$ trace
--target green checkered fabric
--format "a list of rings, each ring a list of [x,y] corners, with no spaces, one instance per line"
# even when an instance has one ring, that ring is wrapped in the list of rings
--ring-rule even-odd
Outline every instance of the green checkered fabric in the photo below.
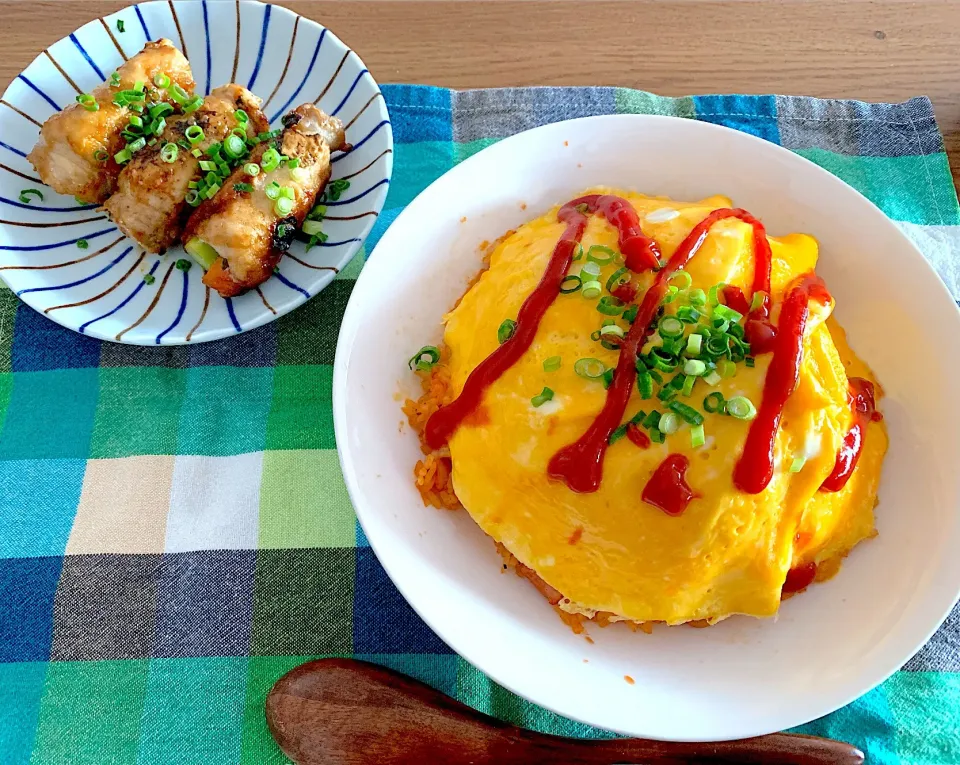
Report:
[[[362,253],[324,292],[292,314],[241,336],[195,347],[140,348],[104,343],[63,330],[0,290],[0,762],[37,765],[285,763],[266,730],[262,704],[269,687],[282,673],[317,656],[358,656],[411,674],[485,712],[539,730],[579,736],[608,735],[541,710],[498,687],[454,654],[413,613],[384,574],[356,523],[337,463],[331,409],[331,368],[341,315],[363,262]],[[395,173],[387,204],[366,247],[370,249],[403,207],[424,187],[459,161],[505,136],[543,123],[586,115],[630,112],[668,114],[723,124],[778,143],[822,165],[868,195],[920,245],[956,297],[960,294],[958,267],[960,212],[938,129],[927,99],[880,105],[786,97],[723,96],[665,99],[641,92],[603,88],[455,92],[415,86],[385,86],[395,137]],[[960,612],[956,611],[928,645],[889,681],[844,709],[802,729],[855,742],[873,763],[960,764]]]

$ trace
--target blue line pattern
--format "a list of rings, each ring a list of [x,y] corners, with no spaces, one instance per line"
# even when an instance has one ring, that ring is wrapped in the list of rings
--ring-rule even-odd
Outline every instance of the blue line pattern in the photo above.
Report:
[[[90,210],[97,209],[99,205],[88,205],[62,208],[58,207],[47,207],[30,204],[25,204],[18,201],[0,197],[0,203],[5,204],[24,209],[46,212],[69,212]]]
[[[17,77],[48,102],[55,110],[60,111],[61,107],[24,75],[21,73]]]
[[[266,3],[264,12],[263,29],[259,48],[254,68],[247,86],[247,89],[252,91],[261,66],[267,38],[272,5]]]
[[[139,5],[135,5],[134,9],[139,20],[145,36],[145,41],[150,41],[151,37],[147,25],[139,7]]]
[[[242,332],[242,328],[237,319],[234,308],[232,298],[225,298],[225,301],[227,308],[229,316],[236,331],[238,333]]]
[[[110,311],[79,326],[79,333],[85,333],[86,328],[94,323],[99,321],[112,315],[121,309],[135,297],[146,284],[142,279],[140,282],[128,297]],[[160,263],[157,259],[148,273],[153,276]]]
[[[351,153],[355,151],[365,144],[370,138],[382,128],[390,124],[389,120],[382,120],[378,125],[371,130],[362,140],[352,145]],[[345,158],[350,153],[346,153],[335,156],[330,162],[335,163]]]
[[[101,80],[106,80],[105,76],[73,33],[69,34],[70,39],[78,49],[100,79]]]
[[[97,272],[84,278],[70,283],[31,288],[21,290],[16,293],[19,296],[30,293],[41,292],[70,288],[83,284],[92,280],[107,272],[123,259],[129,254],[134,247],[130,246],[106,266]]]
[[[202,0],[202,6],[206,48],[206,85],[205,94],[209,94],[211,90],[212,62],[208,13],[206,0]]]
[[[285,114],[291,104],[301,91],[312,73],[315,64],[322,44],[326,34],[326,28],[323,28],[317,42],[315,50],[309,66],[304,77],[299,86],[290,97],[281,109],[274,114],[269,120],[272,125],[281,115]]]
[[[278,279],[282,283],[288,287],[298,292],[308,299],[310,296],[308,292],[285,277],[278,271],[274,273],[274,278]]]
[[[172,323],[155,338],[155,344],[159,345],[163,337],[176,327],[183,317],[187,303],[189,282],[187,271],[181,271],[182,277],[182,294],[179,308],[175,318]]]
[[[4,148],[26,159],[26,154],[20,150],[0,140],[0,147]]]
[[[0,247],[0,251],[40,251],[60,248],[69,245],[74,244],[82,239],[90,240],[118,230],[115,226],[97,232],[61,242],[39,245],[21,246],[5,245]]]
[[[333,116],[337,116],[354,91],[360,81],[364,75],[368,74],[368,70],[365,68],[358,73],[347,93],[331,114]]]

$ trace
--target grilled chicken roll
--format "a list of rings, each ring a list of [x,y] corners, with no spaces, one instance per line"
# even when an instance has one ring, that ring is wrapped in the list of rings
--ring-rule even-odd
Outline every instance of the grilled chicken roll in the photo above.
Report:
[[[49,118],[42,126],[39,141],[28,157],[44,183],[60,193],[72,195],[86,202],[101,203],[114,192],[120,168],[113,156],[123,149],[126,142],[121,133],[127,127],[133,112],[114,103],[114,96],[121,91],[134,89],[140,82],[154,101],[174,102],[166,90],[153,90],[156,76],[163,82],[168,78],[188,95],[193,93],[194,83],[189,63],[169,39],[162,39],[146,44],[143,50],[120,66],[111,81],[98,86],[85,98],[86,104],[76,103]]]
[[[200,175],[200,159],[193,154],[194,148],[204,152],[214,143],[221,143],[238,128],[249,139],[269,129],[269,124],[260,110],[262,100],[240,85],[228,84],[215,89],[195,113],[168,118],[166,128],[158,142],[139,151],[121,171],[116,192],[106,201],[104,207],[122,231],[150,252],[163,252],[177,241],[192,209],[186,201],[190,183]]]
[[[284,128],[276,146],[266,143],[258,145],[247,162],[260,164],[264,170],[251,177],[242,167],[233,172],[213,198],[201,205],[189,219],[183,237],[188,251],[208,269],[202,281],[225,297],[231,297],[258,286],[269,277],[330,178],[330,152],[343,146],[344,136],[341,120],[326,115],[312,104],[305,104],[283,117]],[[283,161],[274,168],[278,150],[282,157],[295,161],[296,167],[290,168],[290,161]]]

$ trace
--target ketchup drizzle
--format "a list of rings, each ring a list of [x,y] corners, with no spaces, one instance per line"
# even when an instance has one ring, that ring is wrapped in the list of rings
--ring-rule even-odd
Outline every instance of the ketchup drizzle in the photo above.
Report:
[[[621,343],[617,366],[602,409],[580,439],[557,452],[548,463],[548,476],[564,481],[571,490],[578,492],[592,492],[598,490],[602,475],[602,465],[610,436],[622,420],[636,376],[636,363],[638,351],[652,330],[651,324],[667,290],[669,278],[677,271],[685,267],[703,244],[713,224],[724,219],[734,217],[752,225],[754,229],[756,260],[753,289],[769,293],[770,277],[770,249],[762,224],[745,210],[724,208],[712,212],[696,225],[678,247],[669,261],[657,274],[653,283],[644,296],[633,324]]]
[[[697,496],[686,482],[685,474],[689,466],[689,459],[683,455],[674,453],[668,456],[655,470],[642,492],[642,500],[664,511],[667,515],[678,516],[682,514],[691,500]]]
[[[862,378],[854,377],[848,380],[849,385],[848,398],[854,417],[854,422],[842,441],[833,470],[820,487],[820,491],[829,492],[839,492],[846,484],[855,469],[861,455],[865,436],[866,425],[873,420],[876,413],[874,384]]]
[[[764,384],[761,403],[756,419],[751,423],[742,454],[734,470],[733,483],[744,493],[757,494],[764,490],[772,478],[775,440],[785,404],[798,383],[804,330],[809,313],[808,302],[813,298],[825,303],[831,298],[822,280],[814,274],[808,274],[798,279],[788,292],[781,309],[778,333],[774,342],[773,355]]]
[[[790,594],[802,591],[814,582],[817,572],[817,566],[815,562],[810,562],[789,570],[787,574],[781,591],[782,595]]]

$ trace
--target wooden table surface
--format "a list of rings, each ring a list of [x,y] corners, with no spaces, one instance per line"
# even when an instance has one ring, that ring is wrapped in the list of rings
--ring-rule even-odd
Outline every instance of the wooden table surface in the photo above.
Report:
[[[949,0],[280,0],[280,4],[322,22],[354,48],[380,82],[415,82],[461,88],[519,85],[620,85],[672,96],[717,92],[774,93],[891,101],[929,94],[946,141],[955,181],[960,175],[960,2]],[[3,87],[42,49],[89,20],[128,5],[122,0],[4,0],[0,5],[7,54],[0,61],[0,81]]]

